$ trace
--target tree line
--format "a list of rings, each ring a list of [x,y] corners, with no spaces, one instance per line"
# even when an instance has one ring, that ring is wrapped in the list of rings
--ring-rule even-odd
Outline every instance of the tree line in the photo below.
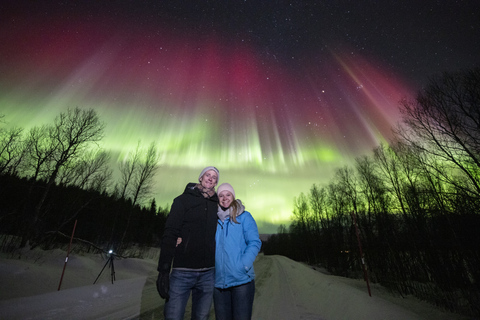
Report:
[[[71,108],[55,117],[53,123],[36,126],[28,130],[22,128],[5,126],[5,114],[1,118],[3,124],[0,129],[0,232],[2,236],[0,248],[7,251],[28,245],[46,247],[65,240],[65,235],[71,235],[74,222],[79,221],[76,236],[99,247],[115,248],[119,252],[133,243],[144,245],[158,245],[168,208],[157,208],[154,198],[150,198],[154,178],[158,168],[159,156],[154,142],[145,149],[139,141],[135,150],[131,150],[125,160],[117,162],[117,169],[120,174],[115,182],[110,153],[100,147],[99,143],[104,136],[105,125],[93,109],[85,110],[78,108]]]
[[[263,247],[265,254],[280,254],[314,265],[320,265],[333,274],[350,277],[362,277],[373,282],[377,282],[403,295],[411,294],[452,311],[475,316],[480,315],[480,191],[480,68],[444,74],[431,78],[427,87],[418,93],[414,100],[402,100],[399,105],[403,120],[393,129],[395,137],[388,145],[382,143],[369,155],[358,157],[352,166],[338,168],[333,179],[325,185],[313,185],[308,194],[300,194],[294,201],[294,210],[290,227],[280,226],[278,234],[272,236]],[[362,261],[366,267],[366,273],[362,272]]]

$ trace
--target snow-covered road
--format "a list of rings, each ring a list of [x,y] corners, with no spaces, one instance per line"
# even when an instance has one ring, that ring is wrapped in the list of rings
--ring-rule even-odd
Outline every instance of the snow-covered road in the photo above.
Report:
[[[291,260],[282,256],[268,256],[263,258],[256,264],[257,276],[257,294],[255,299],[254,318],[259,320],[288,319],[322,319],[326,320],[343,319],[367,319],[372,320],[379,319],[388,319],[392,320],[399,319],[420,319],[422,318],[408,310],[379,297],[368,295],[367,287],[359,288],[346,284],[338,277],[323,274],[309,267]]]
[[[463,318],[450,314],[443,313],[411,298],[405,299],[392,297],[379,286],[372,285],[372,297],[370,297],[363,281],[348,279],[324,274],[310,267],[281,256],[264,256],[260,254],[255,262],[256,280],[256,292],[253,316],[254,320],[302,319],[309,320],[318,319],[327,320],[346,319],[367,320],[384,319],[431,319],[442,320]],[[142,264],[142,260],[138,259],[135,263],[124,261],[116,262],[117,280],[112,284],[106,276],[101,283],[47,292],[30,296],[0,300],[0,319],[159,319],[163,319],[163,301],[158,295],[155,288],[156,272],[151,261],[148,266]],[[8,261],[8,269],[4,259],[0,260],[1,281],[6,284],[1,290],[9,290],[9,286],[24,286],[24,290],[29,290],[27,278],[17,277],[16,281],[6,281],[12,278],[4,270],[13,270],[12,261]],[[44,275],[37,273],[33,263],[28,269],[29,276],[36,277],[37,281],[30,280],[30,284],[38,286],[39,281]],[[70,278],[75,271],[75,277],[82,277],[81,273],[84,268],[77,268],[70,271]],[[126,279],[120,279],[127,274],[132,275]],[[127,272],[122,272],[122,268],[130,268]],[[189,320],[189,311],[184,318]],[[132,272],[131,268],[137,268],[137,272]],[[138,276],[140,270],[145,276]],[[44,266],[40,269],[45,272]]]

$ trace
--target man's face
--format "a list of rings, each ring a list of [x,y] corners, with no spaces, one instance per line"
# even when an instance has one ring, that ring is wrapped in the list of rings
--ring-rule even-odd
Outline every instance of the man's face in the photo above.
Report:
[[[213,170],[208,170],[208,171],[204,173],[204,174],[200,180],[201,181],[201,185],[205,188],[210,189],[214,188],[216,186],[218,177],[216,172]]]

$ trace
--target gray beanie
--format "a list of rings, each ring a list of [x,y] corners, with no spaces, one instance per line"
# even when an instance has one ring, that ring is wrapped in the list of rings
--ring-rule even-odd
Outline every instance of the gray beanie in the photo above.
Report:
[[[209,167],[204,168],[200,174],[199,177],[199,182],[202,177],[207,171],[212,170],[216,172],[217,174],[217,183],[219,180],[219,170],[216,168],[212,166],[207,166]]]

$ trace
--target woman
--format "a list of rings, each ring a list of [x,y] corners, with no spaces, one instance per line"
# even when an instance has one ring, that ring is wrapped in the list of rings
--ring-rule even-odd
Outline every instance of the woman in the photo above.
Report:
[[[214,304],[216,319],[223,320],[233,319],[238,320],[251,319],[255,288],[253,263],[261,247],[257,226],[253,217],[245,208],[240,200],[236,200],[233,187],[227,183],[222,183],[216,191],[219,199],[218,222],[216,233],[215,276]]]

